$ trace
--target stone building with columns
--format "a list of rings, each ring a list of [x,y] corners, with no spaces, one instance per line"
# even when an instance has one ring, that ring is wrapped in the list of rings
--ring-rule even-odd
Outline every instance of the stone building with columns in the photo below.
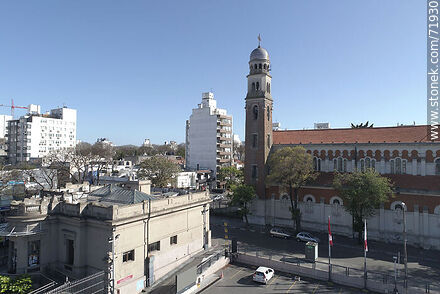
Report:
[[[272,130],[272,112],[274,100],[271,95],[271,69],[269,55],[265,49],[259,46],[250,54],[248,82],[248,92],[245,100],[246,120],[245,182],[255,186],[258,198],[252,205],[251,222],[263,224],[282,225],[291,225],[291,216],[289,210],[288,195],[280,191],[279,187],[268,187],[265,182],[267,170],[267,160],[271,153],[280,148],[292,146],[303,146],[313,157],[314,169],[319,172],[318,178],[299,190],[300,208],[302,212],[302,223],[305,228],[317,230],[325,230],[328,215],[334,215],[334,229],[336,233],[351,234],[351,217],[343,208],[343,201],[332,187],[334,172],[349,172],[371,168],[392,180],[395,188],[395,197],[381,207],[370,221],[371,236],[390,241],[398,239],[402,230],[401,213],[403,200],[407,205],[407,214],[409,225],[409,242],[425,247],[440,248],[440,142],[429,141],[427,126],[420,125],[387,127],[298,130]]]

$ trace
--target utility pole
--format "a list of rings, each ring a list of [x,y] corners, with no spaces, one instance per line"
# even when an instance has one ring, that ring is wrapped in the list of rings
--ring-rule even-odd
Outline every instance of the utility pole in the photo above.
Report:
[[[111,267],[110,273],[111,273],[110,285],[110,289],[111,289],[110,293],[113,294],[115,293],[115,249],[115,241],[119,238],[119,234],[115,235],[115,228],[113,228],[112,231],[112,237],[108,238],[108,242],[111,243],[112,247]]]

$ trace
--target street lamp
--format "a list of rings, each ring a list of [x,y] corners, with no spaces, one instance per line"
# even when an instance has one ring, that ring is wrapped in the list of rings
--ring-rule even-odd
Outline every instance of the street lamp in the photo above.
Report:
[[[407,207],[405,203],[403,202],[401,202],[402,207],[403,211],[403,233],[404,251],[404,268],[405,272],[404,285],[405,289],[407,286],[407,277],[408,279],[407,272],[407,246],[406,227],[406,217],[405,212]]]
[[[115,242],[119,237],[120,236],[119,234],[115,235],[115,233],[114,228],[112,232],[112,237],[110,237],[108,238],[108,242],[112,244],[112,252],[111,271],[111,294],[114,294],[115,292]]]

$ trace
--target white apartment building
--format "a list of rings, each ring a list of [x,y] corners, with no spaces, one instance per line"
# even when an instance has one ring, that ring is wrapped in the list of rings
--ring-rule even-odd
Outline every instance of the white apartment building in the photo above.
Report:
[[[7,133],[7,129],[8,121],[13,119],[13,117],[9,115],[0,115],[0,139],[4,139],[5,138]]]
[[[232,116],[228,115],[226,110],[217,108],[217,103],[212,92],[202,93],[202,101],[197,108],[193,109],[190,118],[186,123],[186,166],[190,169],[207,169],[212,170],[215,175],[219,167],[232,165]]]
[[[20,162],[37,160],[52,152],[50,151],[66,148],[72,148],[76,146],[76,128],[77,114],[76,110],[64,107],[51,110],[44,114],[40,114],[40,105],[29,105],[29,113],[15,120],[8,121],[8,157],[11,164],[15,164]]]

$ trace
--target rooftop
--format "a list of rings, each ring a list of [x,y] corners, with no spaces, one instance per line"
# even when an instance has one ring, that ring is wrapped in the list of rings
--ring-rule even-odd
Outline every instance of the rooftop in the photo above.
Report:
[[[418,126],[407,126],[385,127],[363,128],[320,129],[300,130],[273,131],[273,144],[318,144],[341,143],[403,143],[426,142],[432,142],[427,138],[428,130],[426,125],[420,125]]]
[[[152,200],[157,198],[142,192],[135,190],[124,188],[119,187],[114,185],[107,185],[96,190],[89,194],[89,200],[96,200],[100,202],[108,202],[122,204],[134,204],[143,202],[145,200]]]

